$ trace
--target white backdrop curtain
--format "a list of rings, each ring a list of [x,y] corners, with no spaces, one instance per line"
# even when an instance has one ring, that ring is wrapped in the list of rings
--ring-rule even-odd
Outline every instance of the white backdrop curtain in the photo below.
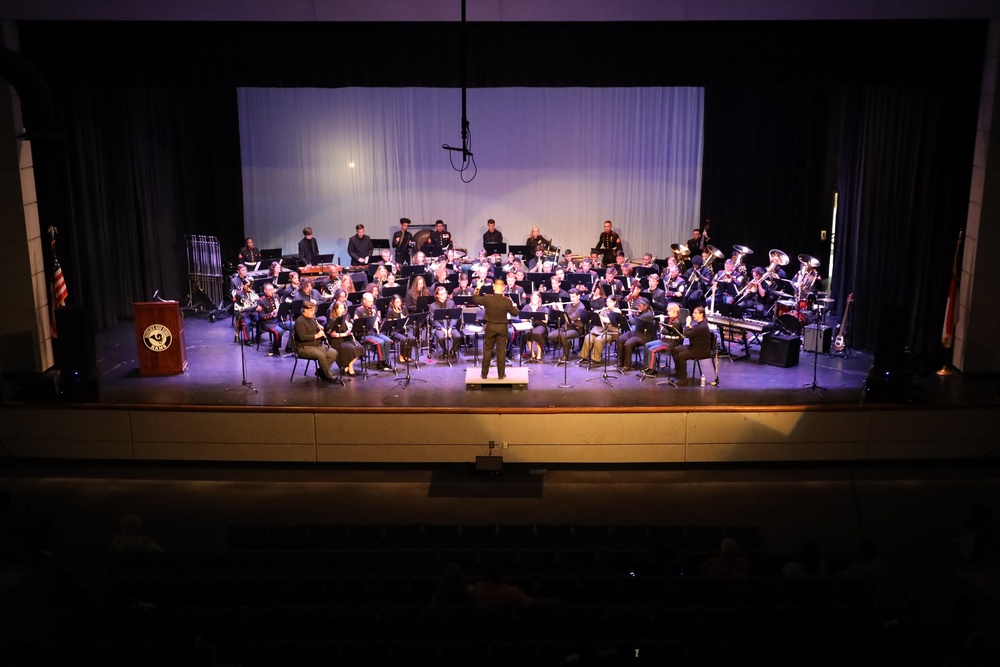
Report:
[[[603,220],[612,219],[631,257],[650,251],[663,258],[673,242],[684,242],[699,220],[703,135],[703,90],[699,88],[511,88],[468,90],[468,114],[478,175],[467,184],[450,165],[451,154],[441,144],[460,146],[461,99],[459,90],[416,88],[271,89],[245,88],[238,90],[246,231],[262,248],[279,247],[294,255],[303,226],[312,226],[321,251],[347,260],[346,243],[360,221],[374,238],[389,238],[403,216],[420,225],[444,219],[458,246],[478,253],[487,218],[494,218],[507,243],[523,243],[534,224],[557,245],[583,255],[597,242]]]

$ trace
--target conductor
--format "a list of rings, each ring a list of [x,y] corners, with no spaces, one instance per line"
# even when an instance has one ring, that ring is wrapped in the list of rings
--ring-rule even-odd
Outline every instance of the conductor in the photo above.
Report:
[[[508,325],[506,315],[517,316],[519,311],[510,298],[503,295],[504,289],[504,281],[498,280],[493,283],[493,294],[480,296],[480,289],[484,286],[481,279],[472,298],[473,302],[484,307],[485,311],[485,326],[483,360],[481,378],[485,380],[488,376],[490,362],[495,351],[497,359],[498,379],[505,379],[506,350],[508,339]]]

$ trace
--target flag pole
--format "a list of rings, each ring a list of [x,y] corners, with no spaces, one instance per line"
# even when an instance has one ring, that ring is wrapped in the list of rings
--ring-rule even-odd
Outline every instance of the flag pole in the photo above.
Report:
[[[954,372],[950,364],[953,352],[955,311],[957,304],[958,275],[957,270],[960,250],[963,238],[963,229],[959,231],[953,262],[953,265],[942,333],[942,344],[945,350],[945,358],[942,368],[935,373],[939,376],[951,376]]]

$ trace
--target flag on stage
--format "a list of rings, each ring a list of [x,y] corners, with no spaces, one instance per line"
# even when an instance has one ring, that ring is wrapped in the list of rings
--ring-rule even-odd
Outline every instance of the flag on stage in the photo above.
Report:
[[[953,263],[953,267],[950,284],[942,332],[942,343],[945,349],[951,349],[953,345],[953,341],[955,321],[955,314],[957,290],[957,271],[959,255],[964,232],[960,230]]]
[[[48,231],[52,237],[51,243],[53,262],[52,293],[50,317],[50,326],[52,338],[58,338],[55,318],[55,313],[56,309],[65,306],[69,293],[61,266],[57,257],[55,245],[55,235],[57,231],[55,227],[50,227]]]

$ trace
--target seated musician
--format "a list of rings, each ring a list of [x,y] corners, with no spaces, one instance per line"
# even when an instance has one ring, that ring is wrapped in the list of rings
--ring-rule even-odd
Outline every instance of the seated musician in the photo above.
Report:
[[[521,321],[526,321],[526,313],[530,312],[536,314],[531,316],[531,329],[526,332],[526,346],[530,356],[530,363],[542,363],[543,351],[548,331],[547,322],[548,307],[544,306],[539,292],[533,292],[527,305],[522,311]]]
[[[458,274],[458,287],[454,289],[451,296],[453,298],[457,296],[472,296],[474,292],[474,288],[470,286],[468,274],[462,272]],[[485,283],[485,277],[483,279]]]
[[[312,359],[316,361],[318,366],[316,373],[321,380],[332,383],[333,379],[330,369],[332,363],[338,360],[338,353],[336,349],[323,347],[323,342],[327,335],[315,319],[315,304],[311,302],[306,302],[303,307],[303,311],[295,323],[293,334],[295,338],[297,356],[304,359]]]
[[[682,332],[683,336],[689,340],[687,344],[674,347],[671,351],[675,367],[674,374],[678,380],[687,380],[687,375],[686,363],[688,359],[697,359],[708,358],[711,353],[711,333],[708,323],[705,319],[705,308],[701,306],[696,306],[689,317],[685,327]]]
[[[261,261],[261,254],[259,249],[255,246],[254,241],[250,236],[245,239],[245,246],[241,248],[238,254],[238,262],[245,264],[255,264]]]
[[[673,300],[679,300],[683,298],[687,290],[688,285],[686,280],[680,273],[680,269],[675,264],[670,268],[670,272],[666,279],[663,291],[666,297]]]
[[[376,284],[380,288],[388,280],[388,276],[390,272],[385,265],[379,265],[375,270],[372,276],[372,283]]]
[[[615,266],[608,266],[605,271],[605,278],[599,283],[605,296],[624,295],[625,289],[621,281],[617,279],[618,271]]]
[[[608,316],[609,312],[620,314],[621,312],[617,304],[617,298],[610,295],[606,297],[599,297],[600,306],[592,300],[592,312],[598,312],[603,326],[594,326],[584,339],[580,354],[581,358],[580,364],[588,363],[592,365],[601,363],[604,344],[616,341],[620,334],[620,328],[612,323]]]
[[[335,358],[344,375],[356,376],[354,365],[356,360],[362,356],[362,352],[353,335],[353,327],[348,312],[346,301],[335,300],[331,306],[329,313],[329,321],[325,329],[327,342],[332,352],[336,353]]]
[[[250,326],[258,321],[257,305],[260,297],[253,291],[253,282],[252,278],[246,278],[243,282],[241,289],[235,296],[234,311],[238,315],[236,322],[242,340],[247,346],[252,344],[249,334]]]
[[[393,333],[392,338],[400,343],[398,358],[399,362],[404,363],[413,360],[412,351],[416,343],[416,339],[412,334],[412,328],[407,328],[402,331]],[[386,320],[405,319],[408,315],[408,311],[403,303],[403,299],[398,295],[393,295],[390,299],[387,310],[386,316]]]
[[[666,307],[667,312],[666,317],[660,324],[658,337],[645,345],[643,353],[643,373],[648,376],[656,376],[655,366],[656,355],[665,350],[668,354],[673,347],[680,344],[683,340],[681,332],[683,324],[680,320],[680,303],[671,301]]]
[[[318,306],[320,302],[314,289],[314,284],[312,280],[307,278],[300,281],[300,288],[293,298],[293,301],[301,301],[304,303],[312,303]],[[317,320],[321,326],[325,326],[327,319],[326,317],[316,317]]]
[[[573,259],[573,254],[572,250],[567,248],[558,262],[558,267],[559,267],[568,272],[573,272],[577,269],[576,264]]]
[[[632,264],[627,261],[618,265],[619,277],[626,290],[630,289],[635,280],[634,268]]]
[[[237,272],[231,278],[230,290],[235,301],[239,293],[243,291],[243,286],[244,282],[247,278],[248,269],[243,263],[237,265]]]
[[[746,293],[739,303],[744,307],[746,315],[754,319],[762,320],[772,305],[771,292],[765,277],[765,269],[759,266],[752,268],[752,277],[746,286]]]
[[[433,319],[436,311],[443,309],[455,309],[454,303],[449,297],[445,285],[439,285],[435,288],[434,300],[429,307],[433,334],[444,357],[453,359],[457,359],[456,347],[463,337],[459,327],[459,322],[458,318]]]
[[[632,359],[636,346],[644,345],[653,339],[656,329],[656,322],[648,300],[643,297],[639,297],[634,302],[634,311],[629,320],[633,330],[624,335],[619,337],[616,343],[618,358],[618,369],[623,370],[630,370],[632,366]]]
[[[731,284],[735,286],[737,290],[742,286],[744,277],[736,269],[735,261],[731,259],[726,259],[724,265],[724,269],[715,275],[713,283],[718,284]],[[723,303],[728,304],[732,303],[735,298],[733,295],[727,292],[719,292],[718,299]]]
[[[647,290],[651,302],[655,306],[665,309],[667,305],[667,299],[665,291],[659,285],[660,279],[658,273],[652,273],[647,276]]]
[[[707,292],[708,285],[710,284],[712,275],[710,269],[703,266],[704,261],[702,255],[696,255],[691,259],[692,265],[684,275],[685,279],[689,286],[684,303],[690,307],[704,303],[704,297]]]
[[[280,262],[276,261],[272,261],[269,265],[267,272],[266,279],[276,282],[281,275],[282,271]]]
[[[377,360],[376,366],[377,370],[393,370],[389,362],[389,356],[392,339],[380,332],[380,322],[381,316],[378,309],[375,305],[375,298],[371,292],[365,292],[362,298],[362,304],[355,310],[354,319],[375,317],[372,327],[365,326],[365,342],[377,347]]]
[[[585,258],[581,261],[579,270],[576,272],[585,275],[591,275],[596,282],[598,274],[593,268],[592,261],[590,258]]]
[[[540,273],[545,271],[545,265],[546,261],[544,255],[544,251],[539,243],[534,252],[534,257],[529,261],[528,268],[528,273]]]
[[[411,264],[413,266],[428,266],[427,258],[423,251],[417,251],[414,255]]]
[[[300,278],[298,273],[294,271],[290,271],[288,277],[288,283],[280,290],[279,295],[284,301],[293,301],[300,288]]]
[[[450,275],[448,269],[444,266],[439,266],[434,273],[434,281],[430,288],[431,292],[435,292],[438,286],[443,286],[447,290],[451,289],[449,283]]]
[[[274,285],[270,283],[266,283],[263,288],[264,294],[259,298],[256,310],[259,318],[258,341],[264,330],[272,336],[272,341],[268,356],[280,356],[281,342],[284,330],[278,316],[278,312],[281,301],[276,295]]]
[[[580,294],[576,289],[569,293],[569,304],[565,306],[559,305],[553,307],[553,311],[558,310],[566,315],[559,315],[559,326],[548,334],[548,338],[553,344],[558,343],[562,348],[562,358],[558,361],[568,362],[571,355],[571,346],[572,340],[579,338],[585,330],[587,313],[585,306],[580,302]]]
[[[379,295],[381,297],[383,296],[387,288],[394,288],[400,286],[396,281],[396,275],[392,272],[388,272],[386,276],[385,282],[381,284]]]
[[[404,303],[409,313],[413,313],[417,311],[419,297],[430,297],[430,292],[426,285],[426,278],[422,275],[415,275],[411,280],[410,287],[405,298]]]
[[[506,275],[506,282],[504,290],[504,295],[509,297],[514,303],[518,307],[525,302],[525,293],[523,288],[517,284],[516,276],[514,272],[508,272]]]
[[[646,252],[643,256],[642,262],[640,266],[645,269],[653,269],[655,273],[660,273],[661,268],[657,262],[656,264],[654,257],[652,253]]]
[[[567,301],[569,298],[569,294],[566,290],[562,289],[562,280],[557,273],[550,278],[550,288],[549,293],[557,295],[559,301]]]

